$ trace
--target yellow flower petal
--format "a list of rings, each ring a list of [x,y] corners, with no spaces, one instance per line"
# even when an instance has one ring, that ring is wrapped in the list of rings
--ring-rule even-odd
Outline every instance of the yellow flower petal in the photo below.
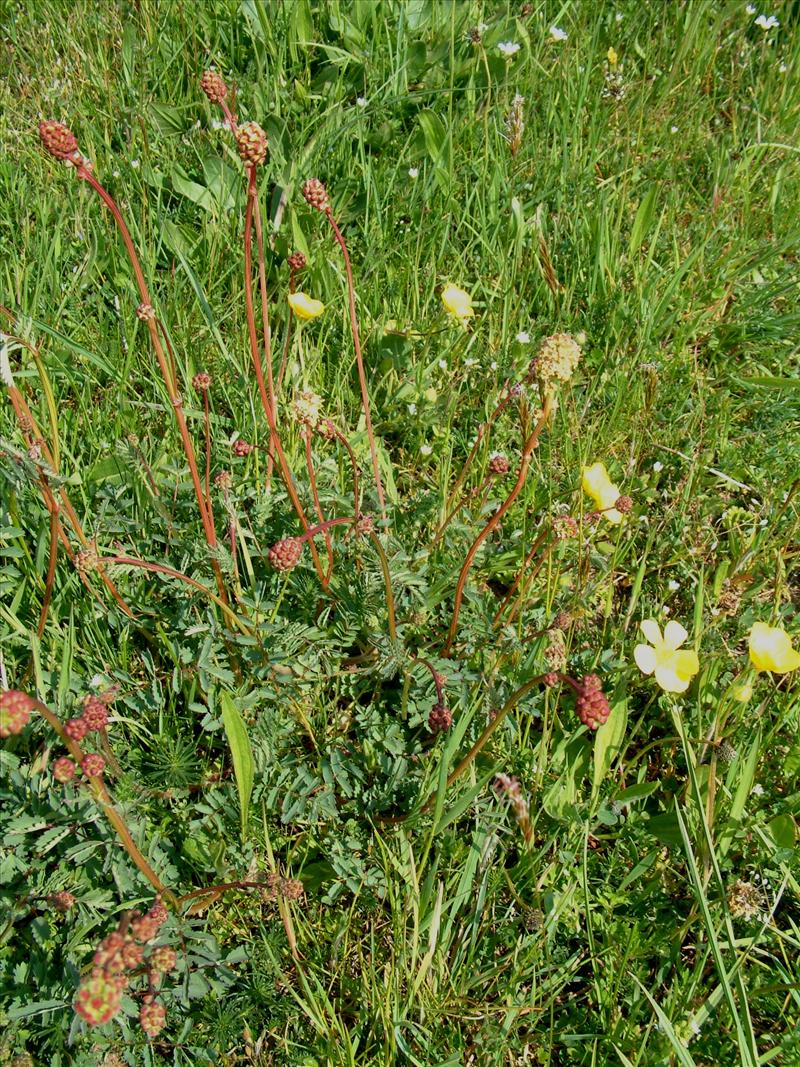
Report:
[[[598,510],[602,512],[604,517],[613,524],[620,524],[623,520],[623,515],[613,507],[620,495],[618,487],[611,482],[607,470],[602,462],[597,462],[582,469],[582,488],[593,500]]]
[[[694,651],[688,650],[682,650],[672,653],[671,661],[671,665],[679,677],[684,678],[688,681],[699,672],[699,660],[697,655]]]
[[[753,692],[753,686],[749,683],[744,683],[734,687],[732,691],[733,698],[739,702],[746,703],[752,698]]]
[[[647,619],[640,622],[640,629],[648,641],[655,646],[662,644],[662,637],[660,628],[655,619]]]
[[[471,296],[465,291],[452,284],[448,284],[442,291],[441,297],[444,308],[449,314],[463,322],[467,318],[474,316]]]
[[[612,68],[617,66],[618,60],[618,56],[613,46],[609,48],[607,54],[608,63]]]
[[[752,626],[749,638],[749,653],[751,661],[757,670],[766,670],[782,674],[800,668],[800,653],[794,650],[789,636],[781,627],[771,627],[764,623],[756,622]]]
[[[673,651],[678,648],[686,641],[688,634],[685,628],[678,622],[674,620],[669,620],[666,625],[664,632],[664,643],[666,647]]]
[[[319,317],[325,310],[325,305],[320,301],[309,296],[303,292],[289,294],[288,301],[291,308],[297,317],[303,320],[310,320]]]
[[[659,686],[667,692],[680,693],[684,692],[688,687],[691,679],[680,676],[672,666],[663,664],[656,667],[655,672],[655,678]]]
[[[649,675],[653,673],[657,665],[657,657],[655,649],[646,644],[637,644],[634,650],[634,658],[637,665],[644,674]]]

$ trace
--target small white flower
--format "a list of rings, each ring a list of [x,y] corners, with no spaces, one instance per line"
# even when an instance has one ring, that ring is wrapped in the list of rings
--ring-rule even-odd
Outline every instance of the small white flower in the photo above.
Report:
[[[133,169],[139,169],[140,165],[140,161],[137,159],[133,159],[135,160],[131,160],[131,164],[130,164]]]
[[[530,336],[528,332],[524,331],[520,331],[516,336],[516,341],[521,344],[526,344],[530,343]]]
[[[779,72],[782,73],[786,73],[788,68],[786,63],[782,62],[779,67]]]
[[[413,416],[417,414],[417,407],[415,403],[411,403],[407,405],[408,413]]]
[[[365,108],[367,105],[367,98],[359,96],[356,100],[356,105],[361,108]]]
[[[695,1036],[699,1036],[701,1032],[701,1028],[700,1025],[694,1017],[689,1023],[691,1033]]]
[[[411,167],[408,171],[408,176],[413,180],[417,179],[419,175],[419,169],[416,167]]]
[[[217,118],[212,118],[210,122],[210,128],[214,130],[218,130],[223,129],[227,127],[227,122]]]
[[[615,16],[615,20],[618,24],[619,23],[623,20],[623,16],[624,17],[622,12],[616,12]]]
[[[663,614],[668,615],[672,612],[671,611],[670,607],[665,605],[662,609]]]
[[[488,29],[488,24],[484,22],[479,22],[477,26],[478,32],[482,34]]]
[[[447,370],[447,362],[445,359],[441,359],[438,361],[438,365],[441,370]]]
[[[499,367],[497,361],[492,361],[490,364],[490,368],[491,370],[495,370]]]
[[[677,126],[673,125],[670,127],[670,131],[673,135],[677,133],[679,129]]]
[[[767,16],[763,14],[755,18],[755,24],[766,31],[767,30],[777,28],[780,24],[778,19],[774,15]]]
[[[511,41],[504,42],[500,42],[497,47],[501,54],[507,58],[511,57],[519,51],[521,47],[519,43]]]
[[[745,8],[747,15],[755,15],[757,8],[752,4],[748,3]]]
[[[752,788],[752,793],[757,796],[762,796],[764,793],[764,788],[760,783],[756,783]]]
[[[659,461],[653,463],[653,472],[660,472],[663,468],[663,464]]]
[[[668,589],[673,592],[678,590],[680,588],[680,584],[676,579],[671,579],[668,583]]]
[[[89,683],[90,687],[94,689],[98,689],[104,686],[105,680],[103,676],[99,674],[95,674],[92,678]]]
[[[464,366],[467,368],[474,366],[477,362],[477,359],[471,358],[466,358],[464,361]]]
[[[556,26],[551,26],[549,32],[553,41],[560,42],[566,40],[569,35],[564,30]]]
[[[423,444],[420,448],[420,454],[423,456],[428,456],[432,454],[433,448],[428,444]]]

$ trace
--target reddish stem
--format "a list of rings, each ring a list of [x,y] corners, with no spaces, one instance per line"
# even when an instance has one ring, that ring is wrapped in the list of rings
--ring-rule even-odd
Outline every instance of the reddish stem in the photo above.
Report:
[[[302,434],[305,444],[305,453],[308,475],[316,512],[320,523],[324,524],[325,520],[322,508],[314,469],[311,442],[311,432],[305,427]],[[323,582],[323,587],[328,589],[333,571],[334,563],[333,546],[329,532],[325,528],[324,535],[329,562],[327,573]]]
[[[550,534],[550,527],[546,527],[539,534],[530,550],[526,556],[509,591],[503,601],[493,620],[493,626],[497,626],[499,621],[516,592],[526,570],[537,551]]]
[[[286,488],[295,511],[305,531],[310,528],[297,493],[279,437],[270,398],[267,391],[261,360],[256,327],[251,283],[252,275],[252,235],[254,210],[257,204],[256,166],[249,166],[247,200],[244,235],[244,267],[245,283],[244,290],[249,339],[252,357],[260,396],[269,426],[272,444],[276,454]],[[313,542],[310,546],[315,568],[320,579],[324,583],[325,573]]]
[[[537,446],[539,436],[549,417],[551,406],[551,401],[548,395],[545,399],[544,409],[534,429],[525,442],[523,447],[521,461],[516,483],[504,502],[498,508],[473,543],[464,562],[456,587],[452,620],[445,645],[442,652],[443,656],[449,656],[457,631],[459,617],[466,581],[474,559],[482,544],[499,524],[501,520],[511,507],[524,486],[534,450]]]
[[[354,282],[351,264],[345,241],[329,206],[326,215],[343,255],[348,285],[349,311],[351,328],[354,344],[362,400],[374,476],[376,484],[382,519],[387,520],[384,493],[379,467],[377,451],[371,417],[369,400],[356,311]]]
[[[210,485],[211,457],[211,439],[210,418],[208,389],[203,389],[204,407],[205,454],[205,495],[208,512],[211,517],[213,524],[213,506]]]
[[[147,325],[157,360],[174,412],[187,460],[207,543],[211,549],[216,548],[217,540],[213,520],[206,505],[192,442],[183,410],[183,400],[177,388],[177,383],[161,342],[158,325],[154,318],[147,318]],[[112,214],[126,249],[134,273],[142,304],[151,305],[150,294],[134,244],[127,226],[115,201],[83,162],[77,165],[77,175],[94,189]],[[218,586],[221,600],[227,604],[227,595],[221,569],[217,560],[213,556],[211,560]]]

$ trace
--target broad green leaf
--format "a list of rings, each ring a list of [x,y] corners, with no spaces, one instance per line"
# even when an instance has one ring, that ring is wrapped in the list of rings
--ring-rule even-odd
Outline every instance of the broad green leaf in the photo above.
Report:
[[[632,228],[629,245],[629,256],[633,257],[640,249],[645,237],[653,222],[658,186],[652,185],[643,198],[638,207]]]
[[[794,849],[796,838],[796,825],[792,816],[787,813],[783,813],[772,818],[767,825],[770,833],[775,843],[779,848],[790,849]]]
[[[249,807],[254,777],[254,764],[250,740],[245,723],[231,696],[223,692],[220,697],[223,723],[231,752],[239,796],[242,832],[243,840],[247,835]]]
[[[607,722],[598,728],[595,734],[594,749],[592,796],[596,797],[602,782],[608,773],[612,763],[622,750],[624,742],[627,723],[627,701],[623,690],[613,704]]]
[[[719,839],[717,850],[720,857],[724,857],[728,850],[740,825],[746,802],[750,794],[760,753],[760,747],[761,735],[759,730],[754,739],[747,756],[740,769],[737,786],[726,823]]]

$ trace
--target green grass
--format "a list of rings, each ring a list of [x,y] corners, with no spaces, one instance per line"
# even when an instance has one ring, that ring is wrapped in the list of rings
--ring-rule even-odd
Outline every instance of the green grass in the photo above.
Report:
[[[304,883],[301,903],[232,891],[167,926],[180,968],[163,986],[168,1026],[148,1044],[131,998],[115,1021],[90,1030],[70,1006],[97,943],[153,895],[87,795],[54,782],[49,766],[64,750],[41,720],[0,748],[0,1064],[26,1051],[36,1064],[540,1065],[800,1064],[797,677],[748,674],[746,634],[757,620],[800,634],[798,308],[800,45],[797,4],[774,7],[781,27],[763,31],[741,3],[517,4],[398,0],[98,4],[0,1],[6,44],[0,60],[0,301],[10,312],[0,327],[41,350],[7,347],[14,378],[59,456],[59,476],[98,550],[164,563],[213,588],[213,576],[171,407],[136,308],[140,298],[111,218],[85,183],[41,151],[36,130],[42,117],[67,121],[126,216],[174,350],[189,425],[202,454],[203,410],[191,376],[211,372],[212,472],[232,471],[230,502],[214,494],[218,531],[238,526],[237,582],[227,549],[218,556],[252,638],[230,633],[212,602],[161,576],[119,567],[112,573],[136,617],[126,619],[93,576],[90,593],[61,551],[45,630],[37,636],[50,544],[50,520],[10,404],[0,406],[0,652],[4,687],[26,689],[68,719],[88,691],[118,685],[109,736],[122,771],[109,784],[149,862],[177,892],[279,872]],[[311,387],[358,453],[368,511],[377,512],[348,320],[345,269],[323,217],[305,205],[300,186],[311,175],[326,181],[353,260],[365,358],[391,516],[382,537],[397,601],[399,640],[390,641],[380,561],[369,541],[336,536],[336,575],[325,595],[308,560],[284,577],[266,566],[266,550],[298,527],[279,477],[266,486],[268,431],[250,366],[241,253],[246,184],[232,139],[197,85],[211,63],[235,86],[239,116],[265,126],[271,150],[260,180],[274,344],[279,354],[287,327],[287,254],[300,248],[310,259],[301,287],[327,304],[325,315],[293,334],[281,434],[307,511],[314,511],[289,398]],[[535,453],[526,487],[470,572],[454,658],[440,655],[465,552],[512,484],[520,449],[519,414],[510,406],[479,451],[465,488],[482,486],[492,450],[508,453],[513,476],[468,501],[434,549],[429,546],[465,457],[507,380],[522,379],[541,339],[557,331],[585,334],[582,361]],[[581,467],[598,459],[635,506],[630,519],[557,546],[526,593],[515,623],[495,632],[491,621],[542,521],[561,511],[582,515]],[[534,687],[452,786],[446,780],[514,689],[546,670],[547,630],[563,610],[569,673],[602,675],[612,720],[594,737],[579,725],[569,695]],[[642,618],[684,623],[702,668],[684,697],[667,697],[632,661]],[[353,514],[346,452],[315,437],[314,456],[325,515]],[[436,692],[413,652],[441,671],[455,725],[436,739],[424,727]],[[497,772],[518,776],[530,806],[530,844],[491,785]],[[472,293],[477,313],[468,332],[445,318],[438,292],[450,281]],[[514,94],[525,96],[525,139],[514,159],[503,136]],[[623,96],[605,95],[608,47],[617,50]],[[734,887],[744,881],[759,900],[752,919],[743,918]],[[79,899],[62,917],[44,899],[63,888]],[[751,702],[736,702],[731,687],[745,675],[756,682]],[[263,446],[245,460],[231,454],[234,435]],[[507,40],[522,46],[508,62],[496,47]]]

